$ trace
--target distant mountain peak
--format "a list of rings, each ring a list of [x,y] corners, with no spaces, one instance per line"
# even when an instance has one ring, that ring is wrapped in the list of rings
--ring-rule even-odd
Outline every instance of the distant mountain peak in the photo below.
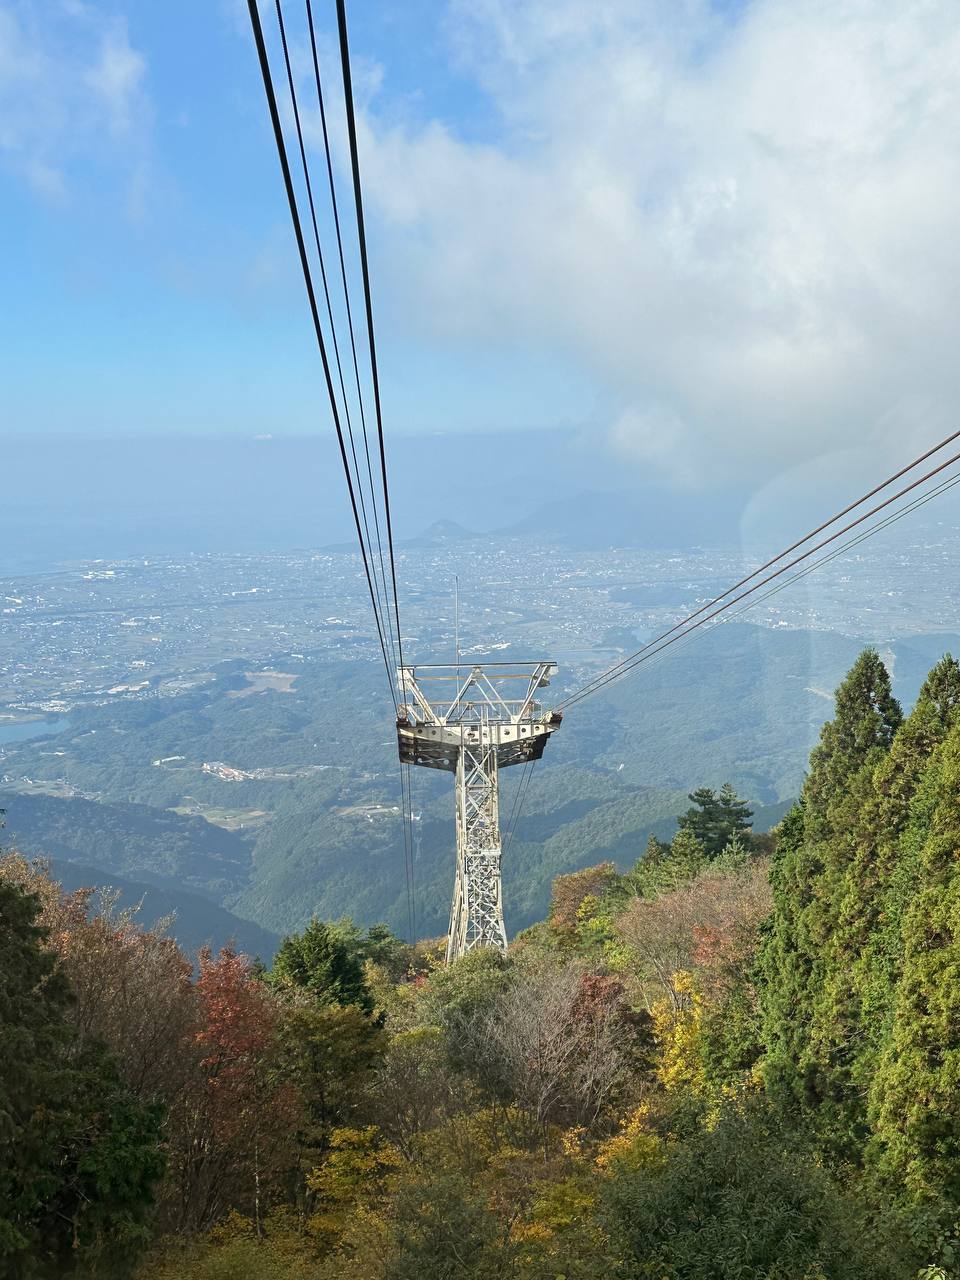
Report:
[[[402,544],[408,547],[432,546],[444,543],[472,539],[480,536],[466,529],[456,521],[448,518],[440,518],[432,523],[416,537],[407,540]]]

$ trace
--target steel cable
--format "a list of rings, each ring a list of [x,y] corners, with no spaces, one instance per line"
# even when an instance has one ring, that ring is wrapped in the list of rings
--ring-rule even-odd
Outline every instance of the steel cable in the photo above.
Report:
[[[311,0],[306,0],[306,14],[323,141],[328,182],[339,260],[343,296],[349,334],[367,473],[371,495],[376,493],[361,383],[352,308],[346,270],[342,233],[327,121]],[[386,594],[387,579],[383,556],[378,505],[374,496],[372,502],[381,573]],[[399,619],[397,619],[397,634],[399,634]]]
[[[396,617],[397,641],[401,665],[403,666],[394,547],[386,458],[381,399],[364,217],[361,180],[345,6],[345,0],[336,1],[345,104],[355,203],[358,239],[368,338],[372,382],[380,457],[385,516]]]
[[[281,0],[275,0],[275,8],[301,163],[330,329],[348,436],[355,474],[355,481],[366,538],[366,543],[372,559],[373,548],[353,430],[328,282],[324,256],[319,231],[313,189],[303,136],[300,112],[289,52]],[[371,475],[371,496],[382,581],[382,589],[376,573],[376,562],[374,562],[373,573],[381,622],[385,608],[387,629],[394,665],[397,659],[388,595],[389,591],[385,573],[379,527],[376,515],[376,497]]]
[[[316,338],[320,355],[358,540],[360,545],[366,579],[375,616],[379,641],[395,711],[398,705],[383,631],[377,607],[377,599],[363,537],[362,526],[343,433],[307,250],[288,159],[263,32],[256,0],[248,0],[248,7],[283,179],[296,240]]]
[[[605,672],[595,677],[562,701],[557,709],[570,707],[626,674],[642,661],[645,654],[658,646],[666,646],[673,642],[669,637],[680,638],[677,634],[698,628],[845,534],[960,460],[959,452],[818,543],[709,613],[704,612],[717,605],[744,583],[749,582],[771,564],[777,563],[790,549],[781,553],[762,567],[655,638]],[[941,446],[937,446],[847,508],[848,512],[904,474]],[[794,544],[792,549],[804,544],[820,530],[815,530]],[[828,527],[842,517],[842,512],[823,524],[820,529]]]
[[[960,474],[956,474],[942,482],[839,546],[790,577],[777,583],[761,595],[729,615],[723,610],[711,616],[714,620],[709,630],[737,618],[870,538],[931,501],[936,497],[960,484]],[[660,659],[675,643],[681,648],[698,638],[698,629],[701,624],[697,623],[638,659],[630,666],[629,670]]]

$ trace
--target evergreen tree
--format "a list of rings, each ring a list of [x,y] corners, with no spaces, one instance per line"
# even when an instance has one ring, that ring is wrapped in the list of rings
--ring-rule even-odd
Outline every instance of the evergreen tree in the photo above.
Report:
[[[659,839],[650,832],[644,853],[633,869],[637,871],[641,866],[649,868],[661,864],[669,854],[670,844]]]
[[[39,901],[0,880],[0,1162],[0,1260],[8,1274],[13,1274],[18,1263],[30,1274],[29,1258],[36,1236],[40,1207],[57,1191],[56,1148],[59,1128],[68,1111],[73,1083],[65,1058],[68,1041],[66,1010],[71,999],[68,985],[50,953],[43,949],[44,932],[35,923],[39,910]]]
[[[345,942],[350,951],[362,965],[368,960],[384,970],[395,980],[399,980],[409,967],[413,957],[413,947],[394,935],[386,923],[376,923],[364,931],[347,915],[328,927]]]
[[[69,1021],[71,991],[53,955],[44,948],[45,932],[37,924],[39,900],[0,878],[0,1273],[18,1277],[63,1275],[96,1263],[100,1274],[127,1275],[145,1237],[144,1222],[161,1169],[159,1108],[145,1107],[120,1083],[112,1063],[99,1045],[76,1040]]]
[[[897,732],[890,750],[873,773],[872,793],[861,811],[854,854],[841,886],[836,943],[835,979],[857,998],[861,1041],[854,1073],[863,1091],[868,1089],[880,1050],[889,1034],[895,993],[903,965],[903,927],[905,913],[918,889],[920,875],[919,856],[927,830],[924,818],[910,820],[915,797],[934,754],[955,722],[960,704],[960,665],[948,654],[935,666],[922,687],[914,709]],[[849,971],[844,980],[842,957],[849,957]]]
[[[707,863],[707,856],[702,842],[687,828],[680,828],[669,845],[664,844],[651,835],[645,856],[637,862],[624,881],[637,897],[654,898],[694,879]]]
[[[773,911],[764,926],[757,969],[761,1003],[761,1016],[766,1054],[764,1069],[767,1088],[773,1098],[785,1109],[799,1102],[802,1094],[797,1068],[806,1047],[807,1027],[797,1013],[810,998],[809,990],[813,960],[808,948],[800,943],[799,930],[804,911],[810,906],[812,881],[819,870],[819,864],[811,860],[804,836],[804,806],[802,798],[787,814],[775,830],[776,845],[771,865],[771,884],[773,892]]]
[[[628,1280],[668,1277],[686,1280],[865,1280],[894,1280],[915,1274],[919,1259],[898,1239],[879,1236],[861,1207],[832,1183],[823,1168],[755,1107],[739,1113],[728,1108],[716,1123],[684,1141],[669,1143],[661,1160],[652,1166],[615,1168],[604,1193],[611,1232],[622,1262],[616,1274]]]
[[[690,829],[680,829],[671,842],[669,854],[662,868],[670,887],[692,880],[704,866],[709,855],[702,841]]]
[[[718,792],[703,786],[688,795],[693,805],[678,819],[679,829],[688,831],[701,842],[709,858],[715,857],[735,838],[744,836],[750,831],[752,815],[748,803],[737,796],[736,792],[730,783],[725,783]]]
[[[348,942],[335,926],[313,919],[302,933],[289,935],[283,941],[276,955],[271,973],[271,981],[281,985],[287,983],[309,991],[320,1003],[335,1003],[344,1006],[356,1006],[368,1015],[373,1013],[373,999],[365,979],[361,962]]]
[[[902,920],[903,968],[897,989],[892,1025],[871,1089],[871,1115],[876,1129],[871,1150],[880,1168],[916,1197],[956,1205],[960,1198],[960,985],[956,979],[960,969],[960,726],[955,726],[936,753],[915,796],[912,816],[914,833],[925,831],[917,866],[919,884]]]
[[[903,715],[891,692],[889,675],[875,650],[866,649],[837,690],[835,718],[824,725],[802,792],[802,805],[785,821],[773,867],[774,907],[759,960],[767,1051],[765,1070],[770,1093],[783,1106],[800,1106],[823,1141],[837,1153],[856,1154],[865,1135],[864,1101],[854,1082],[854,1062],[861,1044],[858,1004],[850,982],[852,935],[842,930],[847,874],[856,857],[861,835],[861,817],[871,799],[873,773],[888,752]]]
[[[803,788],[806,838],[814,842],[828,839],[835,831],[846,832],[850,826],[851,807],[850,785],[854,776],[868,766],[874,768],[889,748],[903,718],[901,708],[892,694],[889,675],[876,650],[867,648],[859,657],[837,690],[834,719],[824,724],[819,742],[811,754],[810,769]]]

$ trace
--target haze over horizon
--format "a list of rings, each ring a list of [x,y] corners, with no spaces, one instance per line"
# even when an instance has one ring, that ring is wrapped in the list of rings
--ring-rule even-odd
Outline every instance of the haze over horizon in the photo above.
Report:
[[[408,436],[566,430],[586,440],[623,489],[713,493],[770,486],[777,495],[822,491],[824,477],[862,487],[948,431],[957,390],[956,241],[960,170],[951,141],[960,120],[955,13],[949,4],[793,6],[784,1],[660,3],[412,3],[399,10],[380,0],[357,11],[353,36],[387,432],[398,459]],[[31,0],[0,1],[0,227],[17,252],[9,261],[0,342],[2,433],[84,437],[331,435],[243,6],[43,6]],[[321,59],[334,58],[332,31],[321,31]],[[294,41],[297,75],[306,71],[304,47]]]
[[[263,439],[216,436],[176,437],[8,437],[3,444],[7,474],[15,480],[0,508],[0,574],[45,572],[66,561],[209,552],[266,552],[354,543],[352,520],[332,433]],[[450,433],[407,437],[391,454],[392,490],[399,539],[416,538],[437,521],[453,521],[471,534],[510,533],[580,549],[620,546],[683,548],[700,545],[740,548],[744,563],[766,558],[849,499],[850,476],[825,466],[784,473],[756,491],[743,484],[715,492],[686,488],[676,490],[625,475],[613,455],[597,449],[579,432],[558,430],[484,434]],[[901,526],[915,533],[939,523],[960,525],[960,498],[949,492]],[[877,478],[876,459],[856,480],[865,488]]]

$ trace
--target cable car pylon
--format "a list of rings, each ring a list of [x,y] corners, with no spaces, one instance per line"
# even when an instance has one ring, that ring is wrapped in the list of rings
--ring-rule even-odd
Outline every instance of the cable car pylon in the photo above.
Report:
[[[447,964],[476,947],[491,946],[505,952],[507,943],[503,914],[501,876],[502,844],[499,820],[499,772],[503,768],[540,759],[549,736],[561,726],[561,712],[544,709],[535,697],[557,671],[555,662],[544,660],[522,663],[507,663],[402,665],[398,669],[399,706],[397,724],[400,762],[455,773],[456,871],[446,952]]]

